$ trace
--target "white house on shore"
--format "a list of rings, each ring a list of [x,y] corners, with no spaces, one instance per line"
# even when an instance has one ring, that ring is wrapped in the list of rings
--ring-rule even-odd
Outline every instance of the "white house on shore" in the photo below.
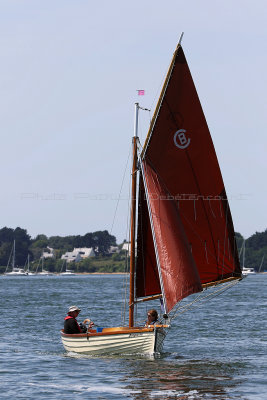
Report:
[[[78,262],[84,259],[88,258],[95,257],[95,253],[93,249],[94,248],[73,248],[75,249],[71,252],[67,252],[61,256],[61,259],[66,260],[67,263],[72,262]]]
[[[131,251],[131,243],[129,242],[124,242],[121,250],[123,250],[127,252],[129,255]],[[137,245],[137,242],[135,242],[135,249]],[[135,252],[136,254],[136,251]]]
[[[131,243],[129,242],[124,242],[122,246],[122,250],[130,252],[131,250]],[[137,246],[137,242],[135,242],[135,246]]]
[[[118,251],[120,251],[118,246],[110,246],[108,250],[109,255],[110,254],[115,254],[120,252]]]
[[[47,247],[48,251],[43,251],[42,258],[46,259],[50,258],[54,258],[55,257],[54,250],[53,248]]]

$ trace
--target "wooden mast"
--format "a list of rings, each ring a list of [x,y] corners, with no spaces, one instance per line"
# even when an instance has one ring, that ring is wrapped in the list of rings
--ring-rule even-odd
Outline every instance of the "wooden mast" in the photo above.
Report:
[[[132,176],[132,182],[131,213],[131,231],[130,254],[130,277],[129,300],[129,327],[134,327],[134,284],[135,262],[135,240],[136,218],[136,199],[137,165],[137,143],[138,119],[139,103],[135,103],[135,122],[133,142],[133,153]]]

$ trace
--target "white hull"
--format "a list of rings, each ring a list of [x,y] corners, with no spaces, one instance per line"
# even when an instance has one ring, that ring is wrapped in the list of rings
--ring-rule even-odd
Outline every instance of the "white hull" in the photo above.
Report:
[[[53,274],[47,271],[43,271],[39,273],[36,274],[39,275],[46,276],[51,275]]]
[[[106,328],[100,333],[93,333],[68,335],[61,333],[64,349],[70,352],[89,354],[93,355],[124,354],[149,354],[158,353],[162,351],[164,339],[165,339],[166,333],[163,328],[148,329],[140,328],[133,328],[132,330],[128,328]]]
[[[3,275],[12,276],[25,276],[29,274],[22,269],[17,269],[17,268],[15,269],[14,270],[10,272],[7,272]]]
[[[71,275],[75,275],[75,273],[67,271],[65,272],[63,272],[58,275],[62,276]]]
[[[242,269],[242,273],[243,275],[254,274],[256,273],[254,269],[255,268],[251,268],[245,267]]]

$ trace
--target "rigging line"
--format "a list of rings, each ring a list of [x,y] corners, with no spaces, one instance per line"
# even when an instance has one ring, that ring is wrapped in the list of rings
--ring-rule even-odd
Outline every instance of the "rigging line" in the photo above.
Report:
[[[127,288],[127,278],[129,266],[128,265],[128,253],[126,250],[125,255],[125,266],[124,273],[125,271],[125,276],[123,280],[123,285],[122,290],[124,290],[123,296],[121,297],[124,297],[124,301],[122,301],[121,310],[121,319],[123,327],[125,323],[126,306]]]
[[[223,286],[218,288],[218,290],[208,294],[208,295],[203,297],[203,295],[204,291],[208,289],[207,288],[205,289],[201,292],[199,294],[192,302],[187,305],[182,306],[179,304],[175,312],[175,315],[177,311],[182,309],[186,309],[191,305],[194,303],[200,298],[199,302],[200,301],[202,301],[202,300],[201,296],[204,299],[209,297],[212,296],[218,292],[224,291],[226,287],[227,288],[230,287],[234,284],[238,283],[240,281],[238,280],[236,281],[225,284],[223,284]],[[217,285],[216,285],[212,288],[214,289]]]
[[[129,248],[127,248],[125,254],[125,274],[124,278],[123,283],[124,294],[122,304],[122,319],[124,325],[125,323],[126,308],[127,298],[128,278],[129,266]],[[127,241],[128,244],[129,242],[129,216],[130,208],[128,203],[128,210],[127,227],[127,231],[128,231],[126,235]]]
[[[144,289],[146,286],[145,265],[144,250],[144,232],[143,225],[144,227],[143,220],[143,196],[145,195],[145,191],[142,192],[142,187],[140,183],[141,175],[139,179],[138,202],[138,206],[139,204],[138,210],[140,215],[138,217],[137,236],[137,241],[139,236],[140,238],[142,253],[142,259],[141,263],[143,275],[143,281]],[[137,259],[139,255],[140,254],[137,254]]]
[[[13,254],[13,250],[14,244],[13,242],[12,246],[8,261],[7,266],[5,272],[6,273],[8,269],[10,263],[11,257]]]
[[[165,74],[163,74],[161,81],[156,92],[153,100],[150,107],[151,110],[154,106],[153,106],[155,103],[156,99],[159,99],[159,93],[162,91],[164,83],[165,80],[169,70],[169,65],[168,68],[165,69]],[[152,122],[152,119],[151,120]]]
[[[116,205],[116,206],[114,214],[113,219],[110,230],[110,234],[112,234],[113,229],[115,220],[117,213],[119,203],[121,196],[123,186],[125,178],[130,156],[131,146],[130,146],[128,155],[126,165],[124,170],[123,177],[119,193],[118,199]]]
[[[125,271],[126,273],[123,281],[124,297],[124,301],[122,301],[121,315],[121,319],[123,323],[124,326],[125,322],[127,296],[128,278],[129,266],[129,248],[127,249],[125,253]],[[131,208],[130,206],[131,198],[131,183],[129,179],[128,190],[128,209],[126,227],[125,237],[127,238],[127,243],[131,242],[130,241],[130,223],[129,225]],[[131,150],[131,145],[130,148]]]
[[[178,54],[178,51],[180,47],[181,47],[179,43],[178,44],[173,54],[167,73],[165,76],[165,79],[163,84],[162,87],[158,101],[156,105],[152,120],[149,128],[145,143],[144,145],[145,149],[143,153],[142,153],[144,157],[147,148],[148,148],[159,114],[167,91],[169,86],[170,81],[173,74],[173,72]]]
[[[146,196],[147,200],[147,204],[151,229],[152,233],[154,247],[159,277],[161,290],[162,292],[162,298],[165,312],[166,314],[166,303],[165,290],[162,277],[160,260],[159,259],[158,248],[156,239],[155,234],[154,223],[152,217],[152,212],[149,200],[149,196],[146,178],[144,170],[145,166],[142,162],[141,167],[142,175],[143,179]]]
[[[228,227],[228,216],[229,204],[227,201],[226,207],[225,224],[224,241],[224,251],[223,255],[222,270],[222,276],[224,272],[224,264],[226,253],[226,242]]]
[[[245,241],[244,239],[243,242],[239,252],[239,259],[241,257],[241,253],[242,253]]]
[[[177,317],[177,316],[185,312],[194,306],[196,302],[200,302],[204,303],[205,302],[211,297],[216,297],[225,291],[229,289],[233,286],[237,284],[240,281],[238,280],[234,282],[232,282],[213,292],[204,297],[200,298],[200,295],[193,301],[189,304],[178,308],[175,312],[175,314],[170,318],[173,319]],[[181,310],[179,313],[177,312],[180,310]],[[203,294],[203,292],[200,293]]]
[[[203,297],[203,299],[200,299],[200,302],[205,302],[211,297],[216,297],[225,291],[229,289],[233,286],[237,284],[240,281],[238,280],[233,282],[232,282],[226,285],[214,292],[209,294],[208,295]]]
[[[200,292],[196,298],[190,303],[186,305],[182,306],[181,306],[180,302],[178,305],[175,311],[174,312],[173,316],[170,317],[170,320],[174,319],[176,316],[179,310],[185,310],[185,311],[191,307],[194,303],[198,301],[198,300],[201,296],[203,293],[204,292]]]

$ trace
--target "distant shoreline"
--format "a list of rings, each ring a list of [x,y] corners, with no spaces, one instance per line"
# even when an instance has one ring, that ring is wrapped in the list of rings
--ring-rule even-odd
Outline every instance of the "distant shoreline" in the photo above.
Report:
[[[72,274],[70,274],[66,276],[79,275],[126,275],[130,273],[126,272],[90,272],[92,273],[88,272],[75,272]],[[60,276],[60,273],[52,273],[43,276],[49,276],[53,275],[56,276]],[[0,276],[3,275],[5,275],[3,272]],[[32,276],[36,275],[34,274],[35,275],[30,275]],[[38,274],[39,273],[35,274],[38,275]],[[23,275],[26,276],[28,275]]]
[[[74,272],[73,275],[119,275],[124,274],[122,275],[129,274],[128,272],[90,272],[92,273],[88,272],[79,273]]]

